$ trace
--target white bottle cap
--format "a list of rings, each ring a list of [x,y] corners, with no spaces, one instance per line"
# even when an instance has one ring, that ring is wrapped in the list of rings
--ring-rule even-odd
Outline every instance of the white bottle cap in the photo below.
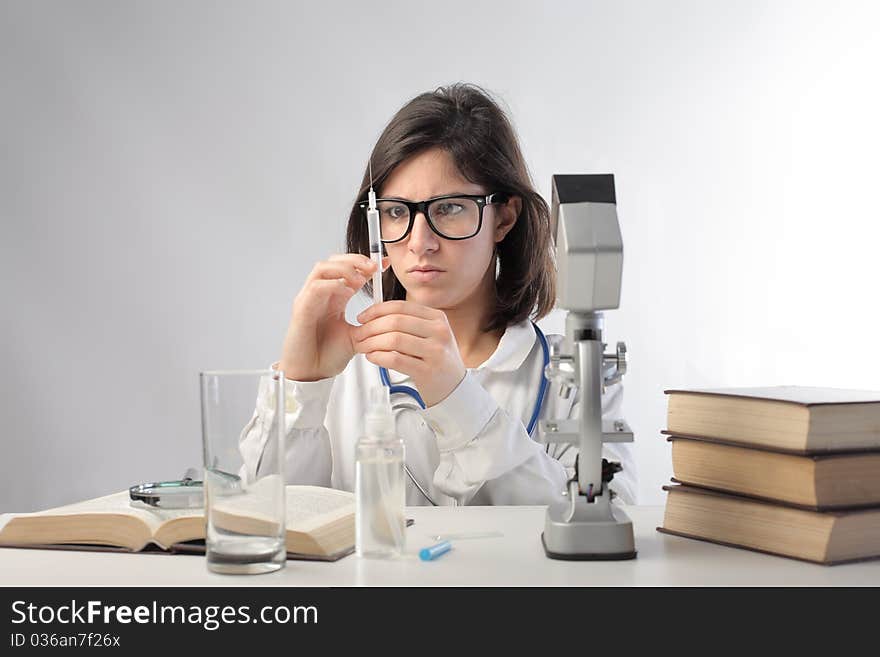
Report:
[[[383,385],[371,387],[369,394],[369,401],[366,416],[366,433],[367,437],[379,439],[389,439],[394,437],[395,433],[394,420],[391,407],[389,387]]]

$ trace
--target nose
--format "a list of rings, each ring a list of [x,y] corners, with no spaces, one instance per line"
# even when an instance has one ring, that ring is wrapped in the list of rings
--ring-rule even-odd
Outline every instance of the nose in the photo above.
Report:
[[[410,234],[408,238],[408,250],[416,255],[436,251],[439,247],[439,238],[430,227],[423,212],[418,212],[414,218],[413,226]]]

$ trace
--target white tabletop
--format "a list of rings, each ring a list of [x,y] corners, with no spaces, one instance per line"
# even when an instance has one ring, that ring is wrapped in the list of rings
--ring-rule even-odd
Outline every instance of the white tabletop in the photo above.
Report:
[[[634,523],[637,558],[630,561],[606,562],[562,561],[547,559],[540,544],[546,507],[413,507],[406,510],[416,523],[407,530],[407,554],[401,559],[390,561],[361,559],[353,554],[334,563],[291,561],[280,572],[257,576],[224,576],[207,572],[203,556],[82,552],[23,549],[0,549],[0,586],[143,586],[238,585],[257,586],[669,586],[880,586],[880,561],[824,566],[662,534],[655,529],[662,524],[663,506],[624,507]],[[417,556],[418,549],[432,543],[431,536],[440,533],[501,531],[502,537],[453,541],[454,549],[433,562],[421,562]]]

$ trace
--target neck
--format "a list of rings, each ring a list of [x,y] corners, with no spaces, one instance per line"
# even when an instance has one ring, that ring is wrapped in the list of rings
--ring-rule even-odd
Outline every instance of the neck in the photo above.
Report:
[[[465,366],[469,368],[475,368],[484,362],[495,351],[503,331],[499,330],[488,332],[484,330],[494,305],[495,293],[494,262],[474,293],[455,307],[443,309],[447,316]]]

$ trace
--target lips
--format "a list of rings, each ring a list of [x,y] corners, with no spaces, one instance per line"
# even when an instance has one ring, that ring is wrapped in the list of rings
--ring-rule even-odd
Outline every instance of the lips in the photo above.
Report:
[[[409,279],[422,283],[428,283],[438,278],[445,271],[440,269],[429,266],[419,266],[408,269]]]

